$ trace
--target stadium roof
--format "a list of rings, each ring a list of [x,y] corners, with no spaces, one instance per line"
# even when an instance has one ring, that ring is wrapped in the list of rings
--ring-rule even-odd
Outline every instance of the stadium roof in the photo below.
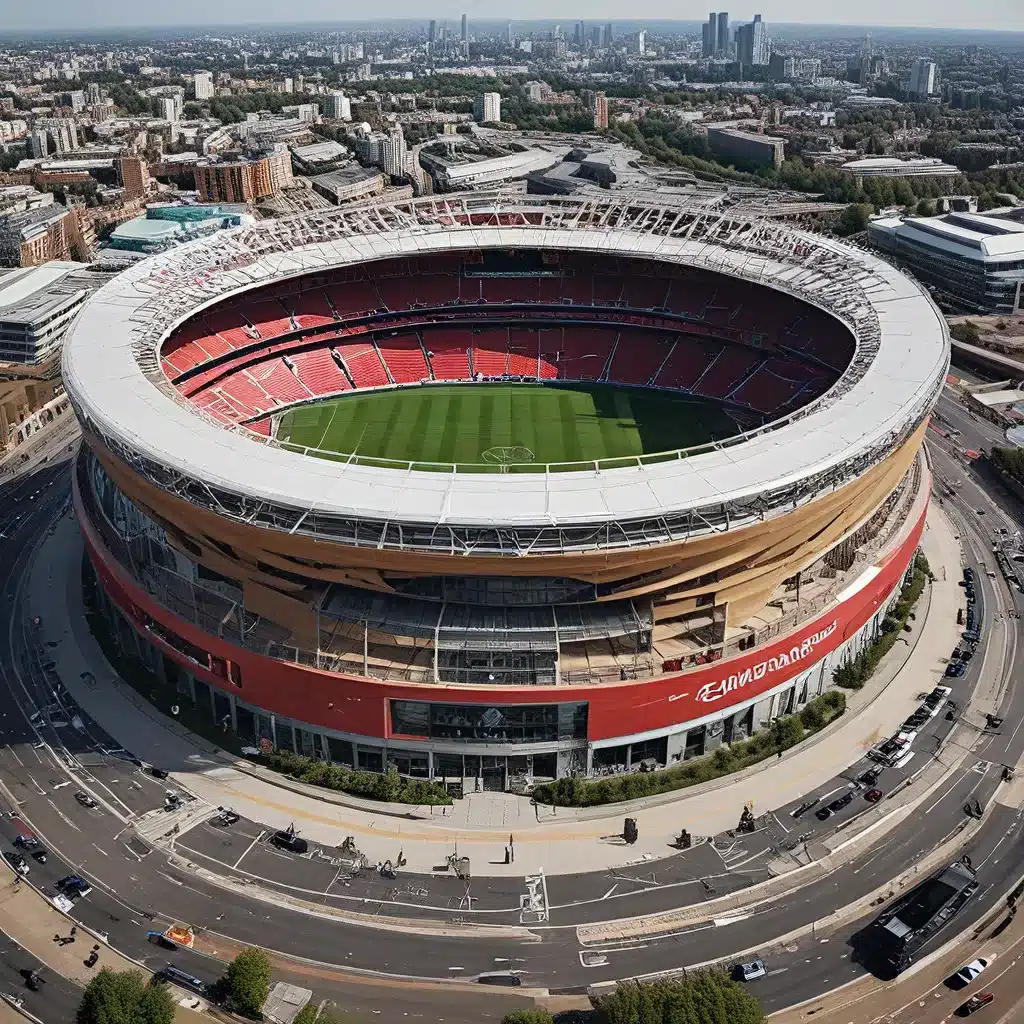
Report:
[[[308,522],[387,523],[399,530],[433,526],[553,530],[618,526],[619,532],[607,543],[648,544],[766,516],[771,507],[785,512],[865,471],[900,445],[932,407],[947,372],[949,345],[944,319],[922,289],[887,263],[860,249],[776,224],[729,218],[719,212],[664,210],[623,199],[553,199],[475,194],[288,217],[221,233],[145,260],[121,274],[91,298],[64,348],[64,381],[80,418],[113,452],[162,487],[225,514],[305,533]],[[387,469],[297,455],[249,432],[210,421],[176,392],[160,371],[159,346],[174,327],[199,309],[262,284],[349,263],[434,251],[509,247],[572,250],[655,259],[745,278],[813,302],[842,320],[857,338],[857,351],[847,371],[826,395],[784,420],[689,457],[583,472],[492,474]]]

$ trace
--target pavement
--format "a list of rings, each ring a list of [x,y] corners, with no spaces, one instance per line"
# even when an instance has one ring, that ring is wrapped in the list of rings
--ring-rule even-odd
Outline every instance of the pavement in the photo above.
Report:
[[[174,724],[113,675],[83,618],[80,571],[82,545],[75,521],[67,516],[44,542],[34,563],[28,594],[31,613],[43,616],[40,635],[68,692],[108,734],[161,767],[174,769],[173,778],[212,807],[229,806],[244,817],[274,830],[293,826],[308,841],[336,848],[350,835],[372,864],[404,858],[407,872],[430,875],[454,853],[471,856],[473,876],[514,878],[543,871],[549,876],[635,867],[670,856],[672,838],[685,826],[694,836],[715,836],[735,827],[745,804],[761,814],[795,801],[841,772],[875,743],[893,733],[919,702],[919,696],[942,681],[947,654],[957,643],[956,611],[960,603],[959,574],[941,572],[921,605],[928,610],[902,644],[896,644],[865,689],[848,694],[848,711],[840,720],[776,760],[744,773],[657,799],[599,808],[550,808],[512,794],[475,792],[448,809],[332,802],[329,796],[247,765],[240,771],[230,758]],[[922,546],[933,565],[959,567],[961,551],[945,516],[937,509],[930,514]],[[631,847],[620,836],[624,814],[637,818],[640,839]],[[91,672],[96,683],[83,681],[82,672]],[[512,859],[504,863],[504,848],[511,847]]]

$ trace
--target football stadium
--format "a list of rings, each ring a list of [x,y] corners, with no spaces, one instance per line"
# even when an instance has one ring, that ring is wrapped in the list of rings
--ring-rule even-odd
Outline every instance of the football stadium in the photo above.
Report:
[[[350,766],[500,789],[528,780],[673,764],[745,737],[829,688],[835,668],[873,638],[915,557],[931,491],[921,440],[949,364],[945,321],[920,286],[863,249],[787,225],[705,205],[661,207],[644,198],[543,198],[514,193],[468,193],[304,214],[226,231],[136,263],[92,296],[64,346],[64,381],[86,438],[75,467],[75,507],[109,626],[173,690],[252,745],[283,747]]]

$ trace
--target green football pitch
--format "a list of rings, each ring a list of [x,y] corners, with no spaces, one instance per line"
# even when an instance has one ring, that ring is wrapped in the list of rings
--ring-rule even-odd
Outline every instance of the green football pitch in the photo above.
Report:
[[[736,434],[737,426],[723,410],[711,404],[671,393],[603,385],[508,384],[462,384],[413,387],[353,394],[300,407],[280,414],[275,435],[280,441],[314,449],[325,458],[354,455],[364,462],[457,463],[499,467],[514,464],[574,463],[620,459],[690,447]]]

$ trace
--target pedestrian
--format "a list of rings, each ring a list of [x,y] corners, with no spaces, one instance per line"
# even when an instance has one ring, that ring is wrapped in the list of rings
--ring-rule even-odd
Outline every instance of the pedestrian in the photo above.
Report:
[[[510,834],[509,841],[509,850],[511,858],[511,862],[515,863],[514,862],[514,849],[513,836],[514,835]]]

